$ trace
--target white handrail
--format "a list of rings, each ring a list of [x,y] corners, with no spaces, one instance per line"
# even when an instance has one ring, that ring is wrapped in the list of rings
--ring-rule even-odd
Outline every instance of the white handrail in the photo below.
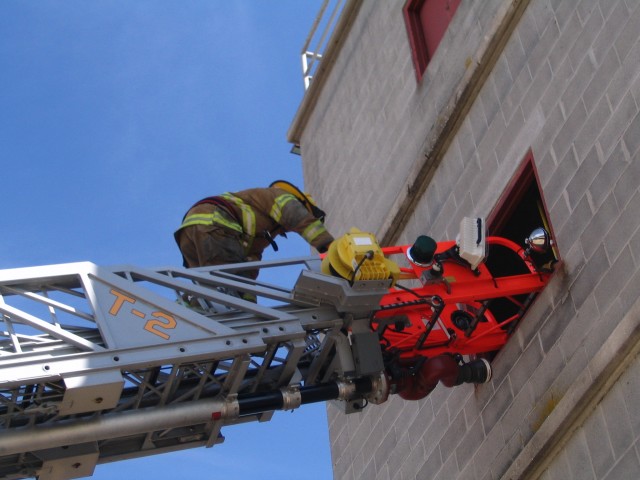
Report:
[[[324,0],[307,37],[301,51],[302,67],[304,86],[305,90],[308,89],[314,73],[317,69],[320,62],[323,56],[324,49],[326,48],[327,41],[334,29],[339,15],[344,7],[346,0]],[[311,48],[311,43],[316,39],[315,46]],[[322,31],[318,30],[321,25],[323,26]],[[327,12],[328,6],[330,8]]]

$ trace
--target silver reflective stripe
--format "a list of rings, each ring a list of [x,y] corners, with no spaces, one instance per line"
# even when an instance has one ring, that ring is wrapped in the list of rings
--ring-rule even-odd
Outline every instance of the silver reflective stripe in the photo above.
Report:
[[[317,220],[311,224],[302,232],[302,236],[307,242],[312,243],[317,237],[326,232],[326,229],[322,223],[318,220]]]
[[[282,211],[285,206],[289,201],[294,200],[298,200],[291,194],[287,193],[279,196],[275,199],[274,203],[271,209],[270,215],[277,223],[281,223]]]

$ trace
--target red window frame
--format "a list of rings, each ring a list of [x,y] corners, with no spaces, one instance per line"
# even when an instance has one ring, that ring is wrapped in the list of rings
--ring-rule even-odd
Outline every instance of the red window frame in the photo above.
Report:
[[[420,82],[428,65],[453,17],[461,0],[407,0],[403,8],[403,13],[412,52],[412,57],[418,82]]]

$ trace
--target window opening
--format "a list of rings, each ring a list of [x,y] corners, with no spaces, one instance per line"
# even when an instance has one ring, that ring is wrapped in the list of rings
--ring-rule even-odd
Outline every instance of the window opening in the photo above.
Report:
[[[420,81],[430,60],[433,56],[453,17],[461,0],[407,0],[403,9],[406,26],[412,51],[412,55],[418,81]]]
[[[504,193],[487,219],[488,235],[504,237],[522,245],[531,232],[537,228],[542,227],[554,238],[553,232],[540,186],[533,158],[532,152],[528,152],[521,166],[514,176]],[[527,273],[522,262],[515,258],[516,254],[507,248],[494,245],[489,252],[486,265],[492,274],[497,276],[522,274]],[[519,308],[515,303],[504,300],[496,300],[492,307],[492,311],[500,320],[515,314]],[[536,265],[549,268],[559,260],[556,246],[554,245],[545,254],[531,253],[531,257]],[[516,297],[517,301],[523,303],[526,299],[526,295]]]

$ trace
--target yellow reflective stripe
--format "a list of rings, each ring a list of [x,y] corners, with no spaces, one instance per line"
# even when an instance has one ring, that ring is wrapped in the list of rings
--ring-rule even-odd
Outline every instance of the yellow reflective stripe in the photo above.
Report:
[[[242,227],[236,222],[230,221],[223,216],[220,212],[216,211],[211,214],[195,214],[187,216],[180,227],[180,229],[188,226],[197,225],[211,225],[216,223],[235,231],[242,233]]]
[[[245,230],[251,237],[254,237],[255,235],[256,228],[255,213],[252,208],[247,205],[243,204],[241,207],[243,216],[243,222]]]
[[[243,221],[244,232],[251,237],[255,237],[256,224],[255,217],[255,213],[251,207],[246,204],[239,198],[227,192],[222,194],[221,196],[237,205],[241,209],[242,213]]]
[[[322,223],[318,220],[317,220],[311,224],[302,232],[302,236],[307,242],[312,243],[317,237],[326,232],[326,229]]]
[[[280,223],[282,215],[282,210],[287,203],[292,200],[297,200],[295,196],[287,193],[276,197],[276,198],[270,212],[270,216],[278,223]]]

